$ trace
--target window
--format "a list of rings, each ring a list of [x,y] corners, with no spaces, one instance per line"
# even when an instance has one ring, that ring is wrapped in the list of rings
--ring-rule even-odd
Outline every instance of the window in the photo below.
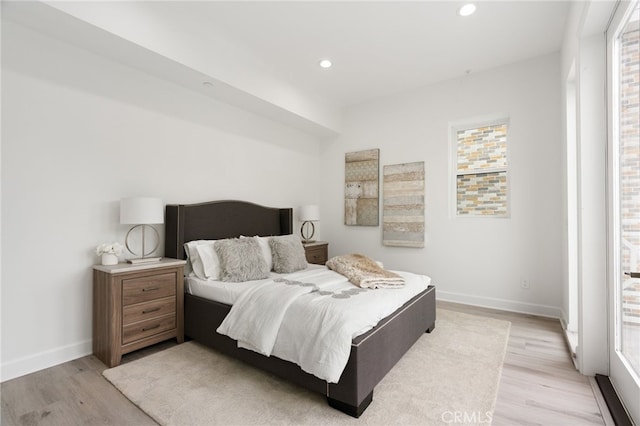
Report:
[[[478,125],[453,127],[453,140],[455,147],[455,160],[456,216],[473,216],[508,217],[508,181],[507,158],[507,120],[503,120]]]

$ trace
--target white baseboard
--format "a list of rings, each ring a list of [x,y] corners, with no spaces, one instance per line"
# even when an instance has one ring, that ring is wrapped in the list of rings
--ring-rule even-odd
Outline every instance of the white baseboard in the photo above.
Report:
[[[564,310],[561,307],[560,312],[560,321],[564,330],[566,331],[568,328],[568,318]]]
[[[510,300],[464,294],[442,291],[436,291],[436,298],[439,300],[464,304],[507,311],[529,314],[546,317],[555,318],[562,318],[562,311],[560,307],[522,302]]]
[[[0,367],[0,382],[3,382],[44,369],[88,355],[92,353],[92,339],[69,345],[48,350],[11,361],[2,363]]]
[[[579,367],[577,357],[577,351],[578,339],[577,332],[573,332],[569,330],[569,326],[566,313],[563,309],[560,309],[561,315],[560,320],[562,328],[565,341],[569,350],[574,367],[579,371]]]

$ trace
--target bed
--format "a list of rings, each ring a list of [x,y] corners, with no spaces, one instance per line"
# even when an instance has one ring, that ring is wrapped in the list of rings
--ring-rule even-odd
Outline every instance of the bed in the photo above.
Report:
[[[353,339],[347,363],[338,383],[330,383],[304,371],[296,364],[273,356],[267,357],[253,351],[239,348],[236,341],[215,331],[223,321],[231,309],[230,305],[185,293],[184,304],[184,317],[185,336],[233,357],[311,390],[325,395],[330,406],[354,417],[359,417],[372,401],[374,387],[418,339],[426,332],[431,332],[435,326],[435,287],[430,285],[426,289],[409,300],[397,310],[380,321],[375,327]],[[197,204],[166,206],[165,255],[173,258],[186,259],[184,246],[186,242],[198,240],[214,240],[244,236],[277,236],[293,234],[293,212],[291,208],[272,208],[242,201],[215,201]]]

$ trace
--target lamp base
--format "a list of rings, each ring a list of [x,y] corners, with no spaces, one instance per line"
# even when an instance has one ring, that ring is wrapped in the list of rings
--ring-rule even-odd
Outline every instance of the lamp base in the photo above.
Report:
[[[140,259],[155,259],[159,260],[161,258],[152,258],[147,256],[155,252],[159,245],[160,241],[160,237],[158,231],[151,225],[144,224],[140,224],[133,227],[127,232],[125,239],[125,245],[128,251],[132,254],[137,256],[141,256]],[[141,232],[141,248],[140,252],[134,251],[132,248],[131,239],[133,231],[140,228]],[[155,235],[155,244],[151,250],[147,251],[145,247],[146,240],[145,233],[145,228],[150,228]]]
[[[301,232],[302,242],[306,244],[307,243],[315,242],[312,239],[314,235],[315,231],[315,226],[313,222],[311,221],[304,221],[302,224],[300,232]]]
[[[145,257],[147,258],[142,258],[128,259],[127,262],[133,264],[140,264],[158,262],[163,258],[161,257]]]

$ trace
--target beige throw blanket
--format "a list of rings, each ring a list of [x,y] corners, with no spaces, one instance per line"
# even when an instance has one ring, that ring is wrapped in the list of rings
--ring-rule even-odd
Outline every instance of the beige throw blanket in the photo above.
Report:
[[[397,274],[386,270],[381,267],[373,260],[361,254],[350,254],[332,258],[326,264],[327,267],[343,275],[348,278],[350,282],[361,288],[396,288],[404,286],[404,279]]]

